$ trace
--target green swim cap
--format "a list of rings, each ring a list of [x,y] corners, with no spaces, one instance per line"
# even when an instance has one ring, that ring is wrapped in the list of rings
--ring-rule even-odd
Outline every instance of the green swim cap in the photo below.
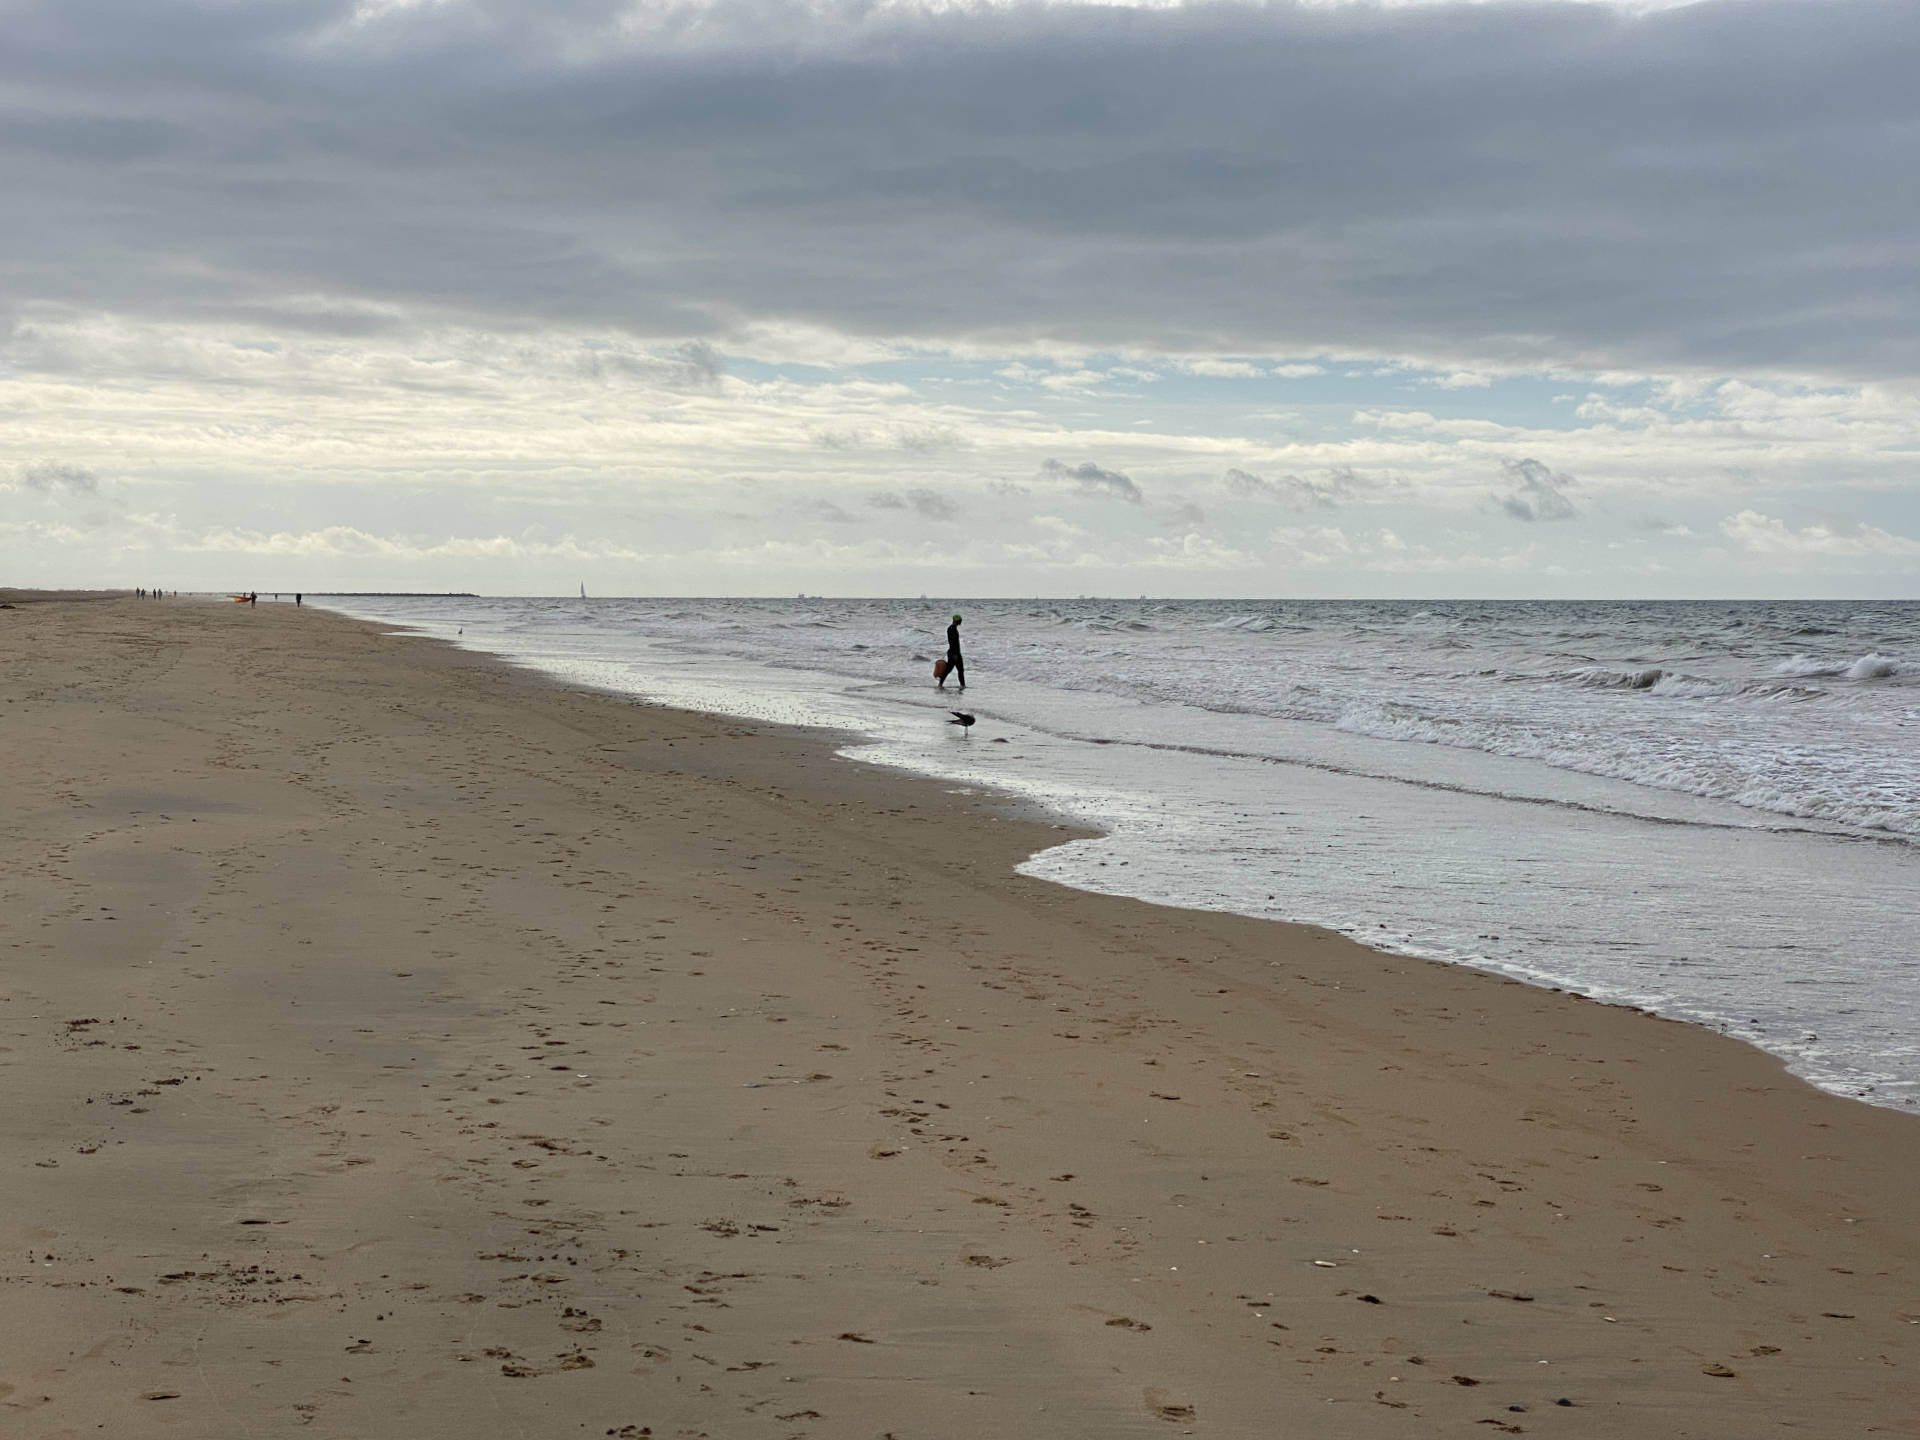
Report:
[[[963,617],[958,613],[954,613],[952,617],[953,623],[961,623]]]

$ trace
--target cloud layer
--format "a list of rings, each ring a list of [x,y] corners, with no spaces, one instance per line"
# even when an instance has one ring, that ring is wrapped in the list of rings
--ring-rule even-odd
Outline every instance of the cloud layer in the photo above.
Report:
[[[934,571],[973,591],[1550,594],[1913,592],[1920,571],[1920,192],[1909,173],[1920,120],[1920,7],[1885,0],[1712,0],[1673,6],[1546,0],[1144,5],[831,0],[0,0],[0,184],[14,201],[0,239],[0,568],[37,582],[460,589],[918,593]]]
[[[293,330],[362,335],[423,311],[493,324],[611,324],[645,335],[721,339],[775,321],[873,337],[1276,353],[1367,350],[1461,360],[1914,375],[1920,364],[1920,190],[1910,183],[1920,64],[1920,8],[1875,0],[1722,0],[1648,12],[1599,4],[1195,5],[1135,10],[1026,4],[910,8],[828,3],[354,3],[350,0],[17,0],[5,6],[0,183],[33,203],[13,215],[0,279],[11,307],[54,301],[154,316],[222,316]]]

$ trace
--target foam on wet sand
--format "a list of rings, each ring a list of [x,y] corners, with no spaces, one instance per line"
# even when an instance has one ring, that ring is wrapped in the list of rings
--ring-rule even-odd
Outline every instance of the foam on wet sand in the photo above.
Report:
[[[0,1401],[8,1433],[680,1436],[1412,1436],[1478,1426],[1537,1435],[1901,1434],[1915,1412],[1917,1121],[1815,1092],[1736,1041],[1481,974],[1371,953],[1325,932],[1074,893],[1012,871],[1059,830],[977,797],[835,758],[823,738],[568,691],[489,660],[307,609],[112,600],[21,605],[0,618],[0,845],[0,1127]]]

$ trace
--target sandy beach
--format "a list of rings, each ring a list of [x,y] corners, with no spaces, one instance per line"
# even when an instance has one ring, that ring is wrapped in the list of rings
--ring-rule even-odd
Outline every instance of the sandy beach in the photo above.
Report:
[[[1914,1436],[1920,1407],[1920,1123],[1810,1089],[1760,1052],[1708,1032],[1478,973],[1373,953],[1326,932],[1085,895],[1015,875],[1013,865],[1065,832],[1006,803],[835,758],[831,739],[569,691],[490,660],[306,608],[12,595],[0,616],[0,1125],[0,1432],[8,1436],[643,1437],[1093,1437]]]

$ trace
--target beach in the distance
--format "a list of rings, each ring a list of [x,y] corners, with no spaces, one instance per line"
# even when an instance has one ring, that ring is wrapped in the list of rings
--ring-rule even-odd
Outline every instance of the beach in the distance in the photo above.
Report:
[[[1327,931],[1064,889],[1015,868],[1069,835],[1011,797],[838,758],[839,737],[574,690],[487,657],[304,607],[19,596],[1,616],[0,1076],[6,1082],[0,1400],[8,1435],[750,1437],[1417,1436],[1458,1433],[1599,1436],[1903,1435],[1917,1408],[1914,1208],[1920,1147],[1915,1118],[1818,1091],[1760,1051],[1701,1029],[1468,969],[1371,951]]]

